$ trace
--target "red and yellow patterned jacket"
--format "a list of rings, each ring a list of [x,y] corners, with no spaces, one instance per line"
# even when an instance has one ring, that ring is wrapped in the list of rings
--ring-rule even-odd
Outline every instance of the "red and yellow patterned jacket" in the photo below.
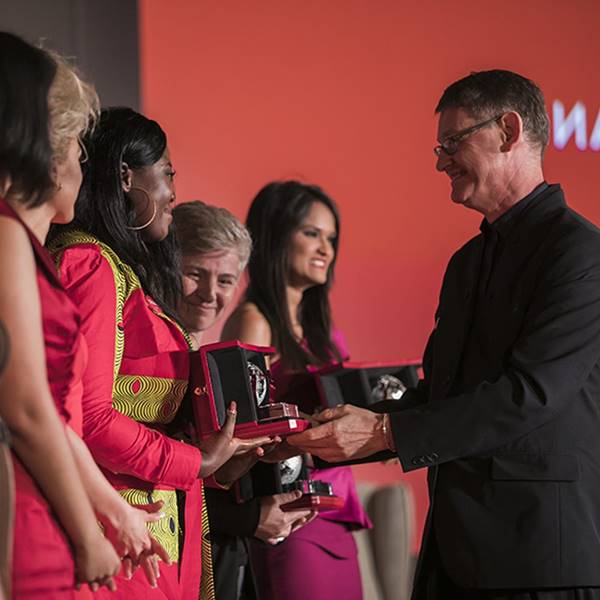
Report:
[[[201,482],[198,478],[202,458],[198,448],[167,436],[161,429],[174,418],[186,392],[189,368],[187,335],[142,289],[138,277],[110,248],[90,235],[80,232],[67,232],[54,241],[51,249],[55,256],[61,280],[81,312],[82,327],[89,349],[89,363],[84,375],[83,416],[83,436],[95,459],[111,483],[131,504],[145,504],[163,499],[166,517],[150,526],[151,532],[168,551],[172,562],[184,561],[186,556],[180,556],[179,520],[176,490],[187,491],[185,522],[185,555],[195,547],[194,569],[200,570],[199,547],[201,536],[201,521],[198,515],[201,508]]]

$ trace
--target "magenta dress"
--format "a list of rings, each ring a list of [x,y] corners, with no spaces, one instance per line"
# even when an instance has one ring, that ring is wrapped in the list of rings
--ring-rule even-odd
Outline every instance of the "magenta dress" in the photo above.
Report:
[[[357,556],[357,550],[352,531],[372,527],[369,519],[361,504],[356,491],[351,467],[337,467],[329,469],[314,469],[311,473],[311,478],[331,483],[335,494],[344,498],[345,503],[342,509],[322,513],[312,522],[293,533],[282,543],[272,546],[253,540],[251,544],[251,558],[260,600],[329,600],[336,598],[347,600],[362,600],[362,588]],[[286,376],[278,361],[270,367],[276,388],[283,392]],[[343,356],[349,355],[341,334],[336,330],[331,337]],[[315,369],[309,365],[308,370]]]

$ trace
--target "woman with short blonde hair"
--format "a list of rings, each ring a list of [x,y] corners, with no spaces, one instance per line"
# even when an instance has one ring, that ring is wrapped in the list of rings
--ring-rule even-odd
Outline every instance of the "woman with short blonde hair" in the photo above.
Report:
[[[240,272],[244,270],[248,262],[252,247],[252,241],[247,229],[233,214],[226,209],[212,205],[197,200],[180,204],[174,209],[173,213],[177,237],[183,254],[206,254],[229,249],[236,251],[240,260]]]

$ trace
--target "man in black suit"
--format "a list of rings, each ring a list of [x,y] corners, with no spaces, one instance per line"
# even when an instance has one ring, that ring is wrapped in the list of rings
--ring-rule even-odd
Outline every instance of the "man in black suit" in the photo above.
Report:
[[[430,505],[413,593],[414,599],[543,599],[600,598],[600,231],[566,205],[560,186],[544,183],[542,160],[549,129],[542,93],[533,82],[512,72],[496,70],[471,74],[448,87],[439,102],[437,169],[450,177],[452,201],[482,213],[481,232],[452,256],[444,278],[433,330],[424,354],[424,379],[401,399],[401,410],[383,416],[349,406],[326,411],[318,417],[324,424],[289,439],[291,444],[330,461],[360,458],[388,447],[396,452],[405,471],[429,467]]]

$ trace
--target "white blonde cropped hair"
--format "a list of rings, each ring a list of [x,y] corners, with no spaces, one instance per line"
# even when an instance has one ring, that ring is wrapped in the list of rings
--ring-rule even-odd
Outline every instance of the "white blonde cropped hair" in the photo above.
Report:
[[[203,254],[227,250],[234,250],[239,255],[241,271],[245,268],[248,262],[252,247],[251,237],[245,226],[227,209],[210,205],[200,201],[189,201],[176,206],[173,212],[176,235],[184,255],[194,254],[198,253]]]
[[[56,63],[56,73],[48,94],[49,124],[49,135],[55,163],[61,163],[66,159],[70,140],[74,138],[79,138],[87,132],[94,124],[99,114],[100,102],[93,86],[81,79],[75,69],[60,55],[51,51],[47,51]]]

